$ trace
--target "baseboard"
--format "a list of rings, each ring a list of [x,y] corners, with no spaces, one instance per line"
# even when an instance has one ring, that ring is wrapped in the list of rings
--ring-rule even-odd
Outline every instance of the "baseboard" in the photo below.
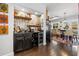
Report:
[[[12,52],[8,53],[4,55],[1,56],[14,56],[14,53]]]

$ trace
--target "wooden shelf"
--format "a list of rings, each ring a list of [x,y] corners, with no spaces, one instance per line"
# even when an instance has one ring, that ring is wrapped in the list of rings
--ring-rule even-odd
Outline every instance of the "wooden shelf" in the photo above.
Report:
[[[29,27],[42,27],[39,25],[26,25]]]
[[[14,18],[19,19],[30,20],[33,18],[28,17],[16,16],[14,16]]]

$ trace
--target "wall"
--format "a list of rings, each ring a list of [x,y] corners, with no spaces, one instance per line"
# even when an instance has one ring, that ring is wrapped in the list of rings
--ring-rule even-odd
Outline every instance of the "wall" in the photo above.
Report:
[[[12,14],[13,16],[13,4],[9,4],[8,8],[9,7],[8,21],[9,19],[9,31],[8,35],[0,35],[0,56],[11,55],[11,56],[14,55],[13,52],[13,22],[14,22],[13,18]]]
[[[20,26],[21,29],[27,30],[28,29],[27,25],[34,25],[41,24],[40,21],[40,17],[36,16],[37,15],[33,15],[31,16],[32,20],[28,21],[29,20],[20,19],[16,19],[15,18],[14,23],[16,26]],[[33,27],[30,28],[33,29],[37,30],[37,28]]]
[[[41,25],[40,21],[41,19],[41,18],[35,15],[33,15],[31,16],[32,20],[28,23],[31,25]],[[31,27],[31,29],[35,29],[33,30],[38,31],[38,27]]]
[[[16,19],[15,18],[14,23],[16,26],[20,26],[21,29],[27,30],[27,22],[29,21],[21,19],[20,19]]]
[[[37,15],[32,15],[31,17],[32,19],[29,24],[32,25],[40,24],[40,17],[36,16]]]

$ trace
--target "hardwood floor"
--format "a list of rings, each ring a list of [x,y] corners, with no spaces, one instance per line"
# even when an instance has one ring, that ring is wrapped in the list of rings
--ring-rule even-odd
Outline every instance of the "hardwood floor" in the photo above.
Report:
[[[45,46],[35,47],[29,50],[26,50],[21,52],[15,53],[15,56],[72,56],[72,52],[70,51],[68,51],[64,48],[59,45],[53,45],[52,41],[51,43]]]

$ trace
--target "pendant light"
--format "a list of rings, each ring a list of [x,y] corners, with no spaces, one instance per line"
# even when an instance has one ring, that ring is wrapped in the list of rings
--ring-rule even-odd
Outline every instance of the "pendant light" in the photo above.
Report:
[[[66,12],[64,12],[64,20],[66,20]]]

